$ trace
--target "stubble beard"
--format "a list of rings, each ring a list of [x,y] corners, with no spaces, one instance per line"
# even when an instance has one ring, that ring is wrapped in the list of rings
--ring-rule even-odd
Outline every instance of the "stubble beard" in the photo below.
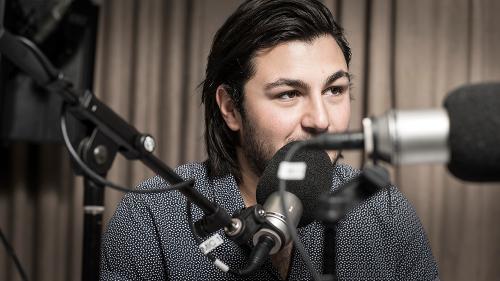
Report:
[[[261,136],[254,124],[256,124],[247,118],[249,117],[244,117],[242,127],[243,130],[241,143],[243,155],[247,159],[250,169],[260,178],[268,164],[274,156],[274,155],[279,148],[275,148],[266,138]],[[302,141],[311,138],[311,136],[303,136],[292,138],[286,140],[286,144],[295,141]]]
[[[272,158],[274,154],[274,149],[271,143],[267,142],[257,131],[252,121],[245,117],[243,120],[243,131],[241,143],[242,147],[242,151],[248,162],[250,169],[259,177],[261,177],[267,165]]]
[[[253,125],[256,123],[249,119],[247,115],[242,118],[242,128],[243,130],[241,143],[243,155],[247,159],[250,169],[259,177],[261,177],[266,167],[276,152],[277,149],[264,137],[260,135],[256,127]],[[313,136],[310,135],[303,135],[303,136],[287,139],[286,144],[295,141],[301,141],[309,139]],[[331,151],[328,153],[332,162],[337,162],[338,158],[343,156],[337,152],[339,151]]]

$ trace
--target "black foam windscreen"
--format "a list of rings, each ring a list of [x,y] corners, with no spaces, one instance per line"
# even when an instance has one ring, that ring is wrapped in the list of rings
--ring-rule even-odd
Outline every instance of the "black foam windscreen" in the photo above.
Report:
[[[332,178],[333,166],[331,160],[326,152],[321,150],[307,148],[298,151],[292,159],[292,162],[305,162],[307,167],[304,180],[287,180],[286,185],[287,191],[296,195],[302,202],[304,211],[299,223],[298,228],[307,225],[313,221],[315,216],[315,209],[317,205],[319,197],[330,190],[332,182]],[[264,204],[269,195],[279,190],[279,181],[277,174],[280,163],[284,160],[287,152],[294,143],[293,142],[284,146],[275,154],[266,167],[260,180],[257,186],[256,195],[257,203]]]
[[[491,182],[500,181],[500,83],[485,83],[483,84],[468,85],[457,89],[450,93],[444,102],[444,106],[449,114],[450,124],[450,128],[449,143],[451,158],[448,164],[448,169],[453,175],[462,180],[480,182]]]

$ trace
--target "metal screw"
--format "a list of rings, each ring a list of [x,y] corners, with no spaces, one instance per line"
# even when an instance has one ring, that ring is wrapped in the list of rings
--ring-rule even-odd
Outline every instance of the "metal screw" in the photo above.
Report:
[[[265,210],[261,209],[258,210],[258,215],[262,217],[264,217],[266,213]]]
[[[108,152],[107,148],[103,145],[98,145],[100,146],[95,147],[93,151],[95,162],[100,165],[105,164],[108,158]]]
[[[153,152],[156,146],[155,141],[150,135],[144,137],[143,146],[146,151],[151,153],[152,152]]]
[[[224,228],[227,235],[231,236],[235,236],[240,233],[242,228],[242,221],[236,218],[232,218],[231,221],[230,227],[226,227]]]

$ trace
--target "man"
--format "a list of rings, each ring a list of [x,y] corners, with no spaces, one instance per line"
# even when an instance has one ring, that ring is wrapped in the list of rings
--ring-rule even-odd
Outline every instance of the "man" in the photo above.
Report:
[[[291,141],[306,139],[321,133],[341,132],[347,130],[350,114],[350,76],[349,72],[350,50],[340,27],[336,24],[327,8],[317,1],[303,0],[255,0],[243,3],[227,20],[216,34],[208,60],[202,98],[205,107],[207,162],[183,165],[175,170],[184,178],[195,178],[195,188],[230,213],[256,203],[256,185],[267,163],[278,149]],[[114,215],[103,238],[101,280],[236,280],[245,279],[219,270],[201,253],[191,233],[185,211],[186,199],[177,192],[149,195],[126,195]],[[392,188],[386,192],[381,192],[352,211],[337,226],[337,275],[340,280],[436,280],[438,272],[424,232],[413,209],[397,189]],[[247,279],[252,280],[271,280],[275,279],[308,280],[313,277],[298,254],[290,243]],[[317,270],[321,270],[323,247],[323,227],[318,221],[299,229],[299,234]],[[249,252],[224,238],[224,243],[213,251],[215,256],[234,269],[243,269]],[[357,171],[346,165],[336,165],[334,169],[333,190],[355,176]],[[158,176],[144,182],[139,188],[164,188],[167,184]],[[203,215],[196,207],[193,213],[195,221]],[[330,152],[331,159],[336,153]]]

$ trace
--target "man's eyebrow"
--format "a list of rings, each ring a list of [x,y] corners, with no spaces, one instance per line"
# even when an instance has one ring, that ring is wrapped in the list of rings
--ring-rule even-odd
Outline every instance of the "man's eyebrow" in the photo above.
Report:
[[[306,90],[310,88],[308,84],[301,80],[281,78],[273,82],[267,83],[264,88],[265,90],[269,90],[276,87],[283,86],[289,86],[291,87],[304,89]],[[326,79],[324,84],[326,85],[330,84],[339,79],[343,77],[347,77],[350,82],[351,78],[351,74],[343,70],[339,70],[331,75]]]
[[[273,82],[267,83],[264,88],[265,90],[269,90],[276,87],[283,86],[288,86],[296,88],[307,89],[309,89],[309,85],[308,85],[304,82],[302,80],[292,79],[281,78]]]
[[[327,85],[328,85],[343,77],[346,77],[350,83],[351,79],[351,75],[350,73],[343,70],[339,70],[331,75],[326,79],[324,84]]]

